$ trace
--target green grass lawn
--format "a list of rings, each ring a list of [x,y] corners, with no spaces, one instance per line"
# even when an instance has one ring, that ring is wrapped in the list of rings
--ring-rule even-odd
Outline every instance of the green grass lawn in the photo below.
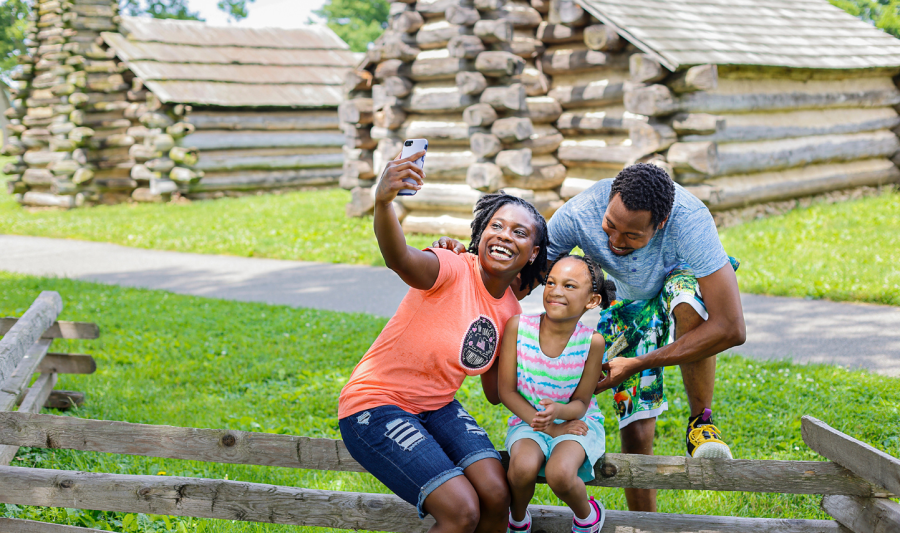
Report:
[[[98,206],[90,209],[25,211],[6,192],[0,192],[0,233],[101,241],[136,247],[187,252],[372,265],[384,265],[372,231],[372,218],[346,218],[343,205],[350,199],[347,191],[334,189],[194,202],[190,204]],[[886,194],[879,197],[832,205],[822,204],[724,230],[720,235],[728,253],[743,261],[738,276],[743,292],[900,305],[900,194]],[[429,246],[436,236],[408,236],[408,243],[419,248]]]
[[[348,191],[336,189],[193,202],[189,204],[149,204],[102,206],[68,211],[56,210],[26,211],[6,193],[4,179],[0,179],[0,233],[108,242],[127,246],[184,252],[370,265],[384,265],[372,229],[372,218],[347,218],[343,206],[351,199]],[[415,235],[407,238],[409,244],[422,248],[431,245],[435,237]]]
[[[900,194],[890,193],[884,195],[831,205],[819,204],[806,209],[792,211],[783,216],[754,221],[721,232],[721,239],[728,253],[740,259],[743,263],[737,274],[742,291],[754,293],[900,305]]]
[[[181,296],[159,291],[118,288],[89,283],[0,273],[0,316],[20,316],[42,289],[60,291],[66,304],[60,319],[98,322],[102,337],[92,341],[55,341],[53,350],[94,354],[99,366],[95,375],[61,377],[58,388],[87,392],[87,403],[69,416],[141,423],[232,429],[337,438],[337,395],[358,360],[382,328],[386,320],[362,314],[348,314]],[[716,399],[718,422],[739,458],[812,460],[821,459],[804,445],[800,433],[800,415],[810,414],[894,456],[900,456],[900,390],[895,379],[828,366],[797,366],[786,363],[759,363],[733,355],[719,360]],[[13,464],[46,468],[130,474],[204,477],[344,491],[387,492],[383,486],[367,474],[297,471],[283,468],[230,465],[57,450],[22,449]],[[127,531],[233,532],[314,531],[302,528],[213,520],[150,517],[124,514],[0,505],[0,515]],[[805,518],[824,518],[818,497],[768,494],[660,491],[660,511],[678,513]],[[665,372],[671,410],[659,419],[656,453],[683,456],[687,406],[678,370]],[[457,396],[489,433],[496,446],[502,446],[508,412],[483,400],[478,379],[467,380]],[[607,449],[620,450],[609,393],[598,400],[607,418]],[[591,488],[589,492],[611,509],[626,509],[622,490]],[[544,486],[537,493],[537,503],[562,505]]]

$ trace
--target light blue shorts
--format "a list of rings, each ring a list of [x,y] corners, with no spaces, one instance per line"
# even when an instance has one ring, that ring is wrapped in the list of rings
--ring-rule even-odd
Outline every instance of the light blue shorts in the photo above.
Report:
[[[594,465],[603,455],[605,451],[605,431],[603,425],[594,420],[584,420],[588,427],[588,433],[584,436],[570,434],[552,438],[548,434],[534,430],[528,424],[521,422],[508,428],[505,444],[506,450],[511,450],[513,444],[522,439],[530,439],[537,443],[545,456],[545,464],[541,468],[539,476],[545,477],[544,469],[554,447],[561,442],[568,441],[578,442],[584,450],[586,457],[578,472],[579,478],[586,482],[594,479]]]

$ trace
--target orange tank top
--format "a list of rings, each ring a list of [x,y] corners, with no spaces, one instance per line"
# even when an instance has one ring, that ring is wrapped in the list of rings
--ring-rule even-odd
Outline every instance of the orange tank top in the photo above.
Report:
[[[485,287],[478,270],[478,257],[468,253],[458,255],[444,249],[430,249],[440,260],[440,271],[434,286],[428,290],[409,289],[395,314],[356,367],[339,397],[339,419],[364,410],[386,405],[393,405],[413,414],[436,410],[450,403],[466,376],[480,375],[487,371],[495,359],[506,322],[510,317],[521,313],[521,308],[512,290],[508,289],[502,298],[496,300]]]

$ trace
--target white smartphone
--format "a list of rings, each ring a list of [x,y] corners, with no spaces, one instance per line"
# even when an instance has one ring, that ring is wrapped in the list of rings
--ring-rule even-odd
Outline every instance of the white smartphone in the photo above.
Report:
[[[428,142],[426,139],[409,139],[404,141],[401,153],[401,159],[409,157],[420,151],[427,152]],[[415,195],[417,191],[408,189],[403,189],[398,192],[398,196],[408,196]],[[424,155],[412,163],[424,170],[425,153]],[[404,181],[415,185],[415,180],[407,177]]]

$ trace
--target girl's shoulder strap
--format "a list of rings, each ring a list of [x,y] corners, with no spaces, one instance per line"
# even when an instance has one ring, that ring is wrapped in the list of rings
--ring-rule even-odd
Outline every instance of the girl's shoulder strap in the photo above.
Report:
[[[519,321],[518,332],[519,336],[525,335],[535,339],[538,337],[540,329],[540,322],[541,314],[523,314],[519,316]]]
[[[579,356],[587,357],[593,335],[596,332],[591,328],[586,326],[579,321],[576,326],[575,330],[569,340],[565,352],[578,352]]]

